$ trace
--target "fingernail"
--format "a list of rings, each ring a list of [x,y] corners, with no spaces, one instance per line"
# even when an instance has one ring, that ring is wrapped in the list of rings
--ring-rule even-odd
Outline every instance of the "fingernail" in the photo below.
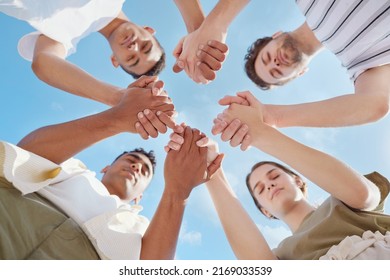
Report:
[[[245,124],[245,125],[242,126],[242,130],[246,131],[246,129],[247,131],[249,127]]]
[[[195,64],[198,66],[202,63],[199,61]]]
[[[200,44],[199,47],[199,49],[204,49],[205,46],[202,44]]]
[[[138,115],[139,118],[143,118],[144,116],[142,112],[139,112]]]
[[[160,116],[162,112],[161,111],[157,111],[156,115],[159,116]]]
[[[178,67],[183,68],[184,68],[184,63],[182,61],[178,61],[177,63]]]
[[[197,56],[200,56],[202,52],[203,51],[198,50],[197,52]]]
[[[144,112],[147,116],[148,115],[150,114],[150,110],[149,109],[145,109]]]
[[[138,127],[140,127],[140,123],[138,122],[136,122],[135,126]]]
[[[152,90],[155,95],[157,95],[159,93],[159,89],[157,88],[153,88]]]

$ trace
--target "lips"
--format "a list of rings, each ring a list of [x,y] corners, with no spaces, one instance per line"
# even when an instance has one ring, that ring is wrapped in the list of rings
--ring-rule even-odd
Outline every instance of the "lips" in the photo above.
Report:
[[[131,181],[134,186],[137,182],[138,181],[137,174],[135,174],[132,170],[126,169],[124,169],[125,175],[125,177]]]
[[[283,188],[275,188],[271,194],[271,201],[274,197],[274,196],[278,194],[282,189]]]
[[[283,55],[281,50],[280,49],[277,55],[278,59],[280,63],[286,66],[289,66],[290,64],[291,63],[287,60],[289,59],[286,59],[284,55]]]

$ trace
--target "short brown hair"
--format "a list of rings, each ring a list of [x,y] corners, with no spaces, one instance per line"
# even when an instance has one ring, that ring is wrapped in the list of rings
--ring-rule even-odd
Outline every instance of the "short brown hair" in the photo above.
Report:
[[[256,163],[251,169],[250,173],[246,176],[246,185],[256,206],[260,211],[262,213],[263,213],[261,209],[262,207],[256,198],[253,192],[253,189],[250,187],[249,180],[254,170],[263,165],[268,164],[272,165],[278,168],[279,168],[294,178],[300,178],[303,183],[301,187],[300,185],[300,189],[305,197],[307,196],[307,187],[306,183],[302,180],[301,176],[296,173],[289,168],[283,165],[276,162],[270,161],[263,161]],[[272,216],[271,218],[277,219],[276,217]]]
[[[255,62],[257,58],[259,53],[269,42],[273,40],[273,38],[271,37],[265,37],[257,39],[249,48],[248,47],[247,53],[244,58],[245,66],[245,71],[247,75],[257,86],[263,90],[268,90],[278,86],[281,86],[285,84],[289,81],[293,79],[293,78],[274,84],[268,83],[266,82],[257,75],[255,69]]]

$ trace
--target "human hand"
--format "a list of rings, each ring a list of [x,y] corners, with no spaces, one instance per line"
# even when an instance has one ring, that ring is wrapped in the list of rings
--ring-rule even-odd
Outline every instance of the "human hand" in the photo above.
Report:
[[[207,164],[208,166],[215,160],[219,153],[218,144],[213,140],[204,135],[200,140],[195,143],[200,147],[207,147]],[[172,149],[177,151],[181,149],[182,144],[184,143],[184,139],[182,135],[182,133],[174,132],[170,135],[170,140],[166,146],[165,145],[164,150],[167,152]],[[187,126],[183,123],[180,127],[184,128]]]
[[[183,137],[184,141],[179,150],[170,150],[167,154],[164,166],[164,175],[166,183],[166,188],[169,188],[169,191],[174,193],[184,200],[188,198],[193,188],[209,180],[212,175],[217,171],[221,164],[223,155],[218,155],[214,161],[207,168],[207,148],[203,147],[199,147],[196,143],[205,136],[198,130],[187,126],[181,136]]]
[[[202,24],[201,27],[180,40],[173,53],[174,56],[177,60],[173,68],[174,73],[178,73],[184,69],[189,77],[196,82],[205,84],[216,78],[215,72],[221,68],[222,64],[226,57],[229,48],[224,44],[226,37],[226,32],[219,30],[214,27],[211,28]]]
[[[155,138],[157,137],[159,133],[165,134],[168,127],[176,131],[180,132],[182,131],[180,126],[176,124],[175,120],[174,120],[177,115],[176,111],[168,112],[162,112],[160,111],[154,112],[148,108],[144,110],[139,112],[137,115],[138,120],[135,124],[135,128],[137,132],[142,138],[146,140],[150,137]],[[159,81],[157,76],[142,76],[142,77],[128,86],[128,88],[140,87],[144,88],[148,88],[152,90],[152,96],[168,96],[167,92],[164,89],[164,82],[160,80]]]
[[[253,134],[263,123],[263,114],[262,105],[249,91],[237,93],[237,96],[226,96],[219,101],[220,105],[230,106],[226,109],[214,119],[214,125],[211,132],[216,135],[221,133],[221,139],[224,141],[230,141],[230,145],[234,147],[240,145],[242,150],[246,150],[251,144],[253,139],[254,139]]]
[[[156,93],[160,92],[163,85],[163,82],[155,80],[155,78],[142,77],[130,85],[127,89],[122,90],[122,97],[120,102],[109,111],[113,113],[118,125],[122,131],[128,131],[134,133],[138,133],[136,126],[139,112],[142,112],[147,109],[155,114],[158,112],[164,113],[169,118],[173,117],[175,113],[172,101],[166,93],[156,95]],[[164,123],[173,126],[171,122],[165,118]]]

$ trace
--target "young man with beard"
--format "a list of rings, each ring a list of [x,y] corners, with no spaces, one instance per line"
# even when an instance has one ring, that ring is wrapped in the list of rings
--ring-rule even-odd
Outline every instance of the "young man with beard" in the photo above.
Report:
[[[346,68],[355,88],[354,93],[316,102],[291,105],[279,105],[263,104],[263,114],[265,122],[276,127],[304,126],[309,127],[337,127],[363,124],[377,121],[385,116],[389,112],[390,86],[388,79],[390,75],[390,38],[389,34],[390,18],[390,4],[388,0],[368,1],[355,0],[339,1],[327,1],[301,0],[296,2],[299,8],[306,17],[306,21],[296,29],[291,32],[277,32],[273,36],[259,39],[250,47],[245,58],[245,69],[250,79],[263,89],[269,89],[273,87],[280,86],[291,80],[304,74],[310,61],[322,50],[326,48],[333,52]],[[225,35],[232,20],[249,1],[236,1],[234,5],[226,5],[232,11],[228,13],[220,13],[214,9],[204,21],[201,27],[198,31],[197,38],[217,38]],[[198,44],[192,43],[186,53],[197,48]],[[242,104],[247,103],[244,99],[235,97],[235,101]],[[233,100],[223,100],[223,105]],[[219,4],[230,2],[221,0]],[[181,56],[185,57],[184,51]]]
[[[351,80],[354,84],[355,92],[316,102],[291,105],[264,105],[264,119],[268,124],[278,127],[303,126],[310,127],[337,127],[363,124],[377,121],[385,116],[389,112],[390,94],[390,84],[388,78],[390,74],[390,35],[388,26],[390,25],[390,2],[383,0],[370,2],[357,0],[339,1],[325,1],[303,0],[296,3],[306,18],[306,22],[292,32],[277,32],[273,36],[259,39],[248,49],[248,53],[245,58],[245,69],[248,76],[256,85],[265,90],[282,85],[304,74],[311,59],[325,48],[333,52],[347,70]]]

